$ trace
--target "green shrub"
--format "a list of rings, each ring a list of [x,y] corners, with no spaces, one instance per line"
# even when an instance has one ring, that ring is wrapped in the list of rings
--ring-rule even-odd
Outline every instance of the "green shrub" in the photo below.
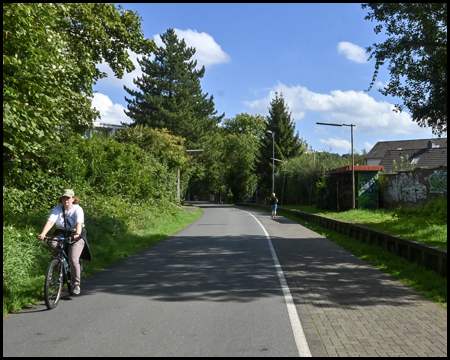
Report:
[[[132,127],[128,126],[124,129],[118,132],[116,138],[119,143],[134,144],[145,151],[147,153],[152,155],[158,162],[167,166],[169,170],[175,170],[183,167],[187,164],[187,159],[185,155],[185,149],[183,146],[185,139],[177,136],[171,135],[167,129],[154,129],[146,126],[139,125]]]
[[[16,310],[36,299],[36,294],[43,295],[43,285],[45,273],[45,269],[48,264],[49,255],[48,250],[40,244],[32,234],[35,233],[32,227],[26,226],[16,227],[11,225],[7,226],[3,225],[3,313]]]
[[[317,188],[317,206],[319,209],[330,210],[337,210],[337,176],[323,175],[320,179],[316,184]]]
[[[434,224],[445,225],[447,224],[447,198],[445,197],[435,200],[430,200],[426,205],[409,208],[401,207],[395,210],[394,216],[412,218],[416,217],[425,218],[429,222]]]
[[[144,200],[156,201],[163,200],[177,202],[176,181],[176,175],[177,169],[170,169],[162,163],[150,152],[132,143],[116,141],[112,136],[107,139],[98,136],[94,136],[88,139],[84,139],[77,135],[66,138],[64,143],[44,144],[46,151],[39,159],[18,165],[10,166],[4,177],[4,200],[3,205],[7,207],[9,214],[18,214],[39,209],[47,210],[57,202],[63,188],[73,188],[77,197],[84,197],[99,194],[106,196],[121,196],[132,202]]]

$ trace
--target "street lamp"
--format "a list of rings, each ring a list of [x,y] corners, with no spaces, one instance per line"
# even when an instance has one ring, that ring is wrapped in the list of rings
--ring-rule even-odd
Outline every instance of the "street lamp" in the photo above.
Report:
[[[353,137],[353,130],[354,124],[342,124],[328,123],[316,122],[316,124],[322,125],[337,126],[341,126],[339,127],[346,126],[350,126],[351,128],[351,141],[352,161],[352,209],[355,209],[355,187],[354,168],[354,156]]]
[[[271,134],[273,139],[273,156],[272,158],[273,162],[273,166],[272,183],[272,193],[274,193],[274,160],[275,162],[274,155],[275,157],[274,152],[274,140],[275,132],[273,132],[269,130],[266,131],[267,134]]]
[[[181,170],[179,168],[178,170],[177,193],[178,200],[180,200],[180,174]],[[185,152],[203,152],[203,149],[193,149],[191,150],[185,150]],[[189,195],[189,201],[190,199],[190,193]]]

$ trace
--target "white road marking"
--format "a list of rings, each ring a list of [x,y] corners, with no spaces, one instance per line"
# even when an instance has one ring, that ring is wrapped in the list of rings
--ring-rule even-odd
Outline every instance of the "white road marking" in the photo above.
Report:
[[[248,212],[244,211],[253,217],[262,228],[268,241],[269,246],[273,259],[285,300],[296,344],[300,357],[312,357],[301,323],[300,319],[297,312],[295,305],[286,280],[280,264],[275,251],[270,237],[268,233],[264,227],[258,219],[252,214]]]

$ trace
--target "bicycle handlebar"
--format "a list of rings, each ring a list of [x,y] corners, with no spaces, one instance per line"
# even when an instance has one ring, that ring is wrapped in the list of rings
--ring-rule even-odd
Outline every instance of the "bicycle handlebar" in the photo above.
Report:
[[[62,242],[67,241],[68,241],[69,244],[72,244],[76,242],[76,241],[73,240],[73,237],[69,237],[65,238],[65,237],[60,238],[52,237],[47,237],[47,236],[41,241],[48,243],[52,241]],[[39,235],[36,235],[36,238],[40,240]]]

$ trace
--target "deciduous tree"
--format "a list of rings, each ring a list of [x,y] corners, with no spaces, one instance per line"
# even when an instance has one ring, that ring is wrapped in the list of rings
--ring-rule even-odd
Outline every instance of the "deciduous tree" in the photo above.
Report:
[[[396,111],[401,111],[405,108],[409,110],[412,119],[422,127],[431,127],[434,134],[440,135],[447,132],[447,3],[370,3],[362,4],[362,9],[369,8],[369,13],[364,19],[381,22],[373,30],[378,34],[384,29],[388,37],[383,43],[376,43],[366,48],[371,58],[376,58],[375,71],[369,89],[374,85],[380,67],[387,63],[390,74],[390,80],[387,86],[378,90],[384,95],[390,95],[400,98],[402,103],[396,104]]]
[[[264,135],[264,130],[266,126],[264,117],[260,115],[250,115],[246,113],[242,113],[235,116],[234,118],[225,120],[223,125],[224,135],[224,157],[223,161],[224,165],[225,179],[233,194],[233,202],[242,201],[250,186],[256,181],[255,170],[261,144],[261,140]]]
[[[91,107],[92,87],[98,79],[107,76],[96,68],[96,64],[106,60],[117,77],[122,77],[125,71],[130,72],[135,68],[128,54],[128,49],[140,54],[150,55],[155,46],[153,41],[144,38],[141,26],[141,19],[137,13],[104,3],[4,3],[3,8],[3,163],[13,159],[18,162],[25,156],[29,156],[38,153],[44,138],[58,142],[61,129],[82,131],[100,114]]]

